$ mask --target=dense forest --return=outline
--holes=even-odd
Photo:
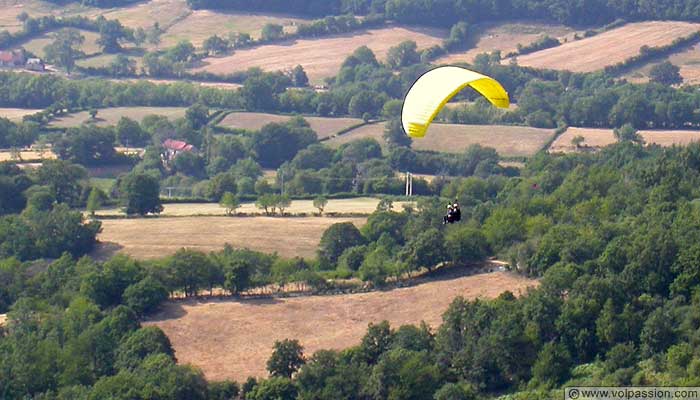
[[[608,23],[619,18],[632,20],[653,19],[668,19],[696,21],[700,18],[700,4],[695,0],[665,0],[661,1],[637,0],[623,2],[608,0],[596,0],[585,2],[570,0],[510,0],[506,1],[484,0],[336,0],[264,0],[252,2],[244,0],[188,0],[188,4],[195,9],[226,9],[268,11],[300,14],[316,17],[345,14],[365,15],[370,14],[385,14],[387,18],[406,23],[416,23],[443,26],[450,26],[460,21],[475,22],[529,18],[540,19],[575,25],[592,25]],[[87,0],[84,4],[99,7],[116,7],[132,4],[136,0]],[[57,3],[69,3],[65,0],[51,0]]]
[[[361,14],[376,13],[384,13],[388,18],[401,22],[450,26],[460,21],[475,22],[529,18],[541,19],[576,25],[587,25],[604,24],[619,18],[632,20],[649,19],[671,19],[697,21],[700,17],[700,4],[695,0],[667,0],[659,1],[637,0],[624,2],[600,0],[582,2],[573,0],[510,0],[506,1],[480,0],[467,1],[457,0],[299,0],[292,1],[278,0],[270,0],[251,2],[243,0],[187,0],[193,8],[260,10],[283,12],[294,12],[313,16],[334,15],[345,13]]]

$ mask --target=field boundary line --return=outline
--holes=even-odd
[[[324,137],[326,138],[319,139],[319,142],[322,142],[348,134],[352,131],[360,128],[365,126],[377,124],[387,122],[383,119],[376,120],[365,122],[360,123],[342,129],[336,133],[330,136]]]
[[[303,281],[290,282],[281,285],[271,284],[250,288],[250,291],[270,292],[257,294],[225,294],[221,293],[209,295],[205,293],[189,297],[177,297],[169,296],[168,301],[176,302],[199,301],[205,301],[215,299],[243,302],[251,300],[308,297],[327,297],[379,292],[389,292],[399,289],[418,286],[441,280],[449,280],[467,277],[504,272],[520,276],[526,275],[510,270],[507,266],[492,260],[484,260],[483,262],[460,265],[445,264],[439,265],[430,271],[422,270],[415,275],[398,280],[390,281],[381,286],[373,286],[361,281],[361,285],[341,287],[330,287],[326,289],[296,290],[285,290],[286,286],[307,287],[311,286]],[[327,279],[326,283],[332,285],[337,282],[333,279]],[[452,273],[456,276],[444,277],[439,275]]]
[[[541,151],[548,152],[551,146],[557,139],[568,131],[569,127],[568,125],[564,125],[555,129],[554,134],[543,146],[538,152]]]

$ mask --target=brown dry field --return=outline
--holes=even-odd
[[[223,12],[208,10],[191,10],[185,0],[153,0],[131,6],[113,9],[102,14],[108,19],[118,19],[126,26],[134,28],[149,28],[157,21],[165,32],[161,38],[160,48],[169,47],[184,39],[190,40],[195,46],[200,46],[206,38],[215,34],[225,37],[231,32],[242,32],[249,33],[254,38],[259,38],[263,26],[268,23],[281,24],[288,33],[294,31],[296,25],[306,19],[282,14],[269,13]]]
[[[655,130],[653,131],[642,131],[640,132],[647,144],[657,144],[662,146],[685,145],[695,142],[700,142],[700,131],[684,130]]]
[[[10,120],[16,122],[22,121],[24,116],[34,114],[43,110],[39,109],[30,109],[8,108],[0,108],[0,117],[9,119]]]
[[[263,26],[267,23],[282,24],[287,32],[295,31],[297,23],[304,22],[304,18],[272,13],[218,12],[206,10],[191,10],[188,6],[186,0],[154,0],[142,2],[124,7],[110,8],[94,8],[73,3],[58,5],[37,0],[0,0],[0,30],[6,29],[12,32],[21,30],[21,24],[16,17],[25,10],[32,18],[46,15],[65,16],[82,15],[92,19],[101,15],[108,19],[118,19],[123,25],[135,29],[139,27],[150,28],[156,21],[165,32],[161,38],[160,48],[171,46],[183,39],[187,39],[197,46],[201,44],[203,40],[212,35],[227,36],[229,32],[246,32],[255,38],[259,37]]]
[[[563,40],[573,40],[573,35],[577,32],[573,29],[562,25],[535,23],[526,23],[514,22],[516,23],[495,24],[491,24],[479,35],[479,39],[474,47],[464,52],[457,52],[446,55],[435,60],[434,64],[449,64],[461,62],[471,63],[478,54],[494,52],[500,50],[503,55],[516,50],[518,44],[527,45],[532,43],[541,37],[545,35]]]
[[[7,315],[5,314],[0,314],[0,326],[4,325],[6,320],[7,320]]]
[[[560,46],[517,57],[518,65],[530,67],[563,70],[569,70],[575,72],[592,72],[625,60],[639,53],[640,47],[644,45],[655,47],[669,44],[675,39],[689,35],[700,30],[700,24],[674,21],[652,21],[648,22],[631,23],[589,38],[569,42]],[[502,62],[508,63],[509,59]]]
[[[57,157],[52,151],[48,150],[43,153],[43,157],[39,151],[29,150],[20,151],[20,155],[21,161],[28,162],[35,161],[39,161],[47,159],[56,159]],[[0,162],[9,161],[13,161],[12,155],[10,151],[0,151]]]
[[[153,0],[126,7],[112,8],[98,8],[82,5],[78,2],[72,2],[65,4],[59,4],[38,0],[0,0],[0,30],[6,29],[13,32],[21,29],[21,24],[17,19],[18,14],[25,12],[32,17],[38,17],[51,15],[59,17],[84,16],[93,19],[101,15],[108,19],[119,19],[124,25],[135,28],[139,26],[150,27],[156,20],[163,27],[169,22],[168,17],[175,18],[188,11],[185,0]]]
[[[432,124],[425,138],[414,140],[412,148],[419,150],[430,150],[446,152],[461,152],[473,144],[478,144],[496,149],[501,156],[531,156],[541,149],[544,145],[554,134],[553,130],[518,126],[478,125]]]
[[[201,46],[205,39],[213,35],[226,37],[229,32],[243,32],[248,33],[255,39],[260,37],[263,26],[268,23],[283,25],[285,32],[292,33],[296,31],[296,25],[305,21],[305,19],[278,14],[244,13],[230,13],[207,10],[193,10],[187,16],[173,24],[162,37],[161,47],[174,46],[178,41],[186,39],[191,41],[196,46]]]
[[[253,130],[258,130],[268,123],[283,123],[291,119],[291,116],[264,113],[244,112],[235,112],[227,115],[219,124],[220,126]],[[319,138],[323,138],[331,136],[342,130],[364,122],[360,119],[356,118],[338,118],[307,116],[302,116],[309,123],[311,128],[316,132]]]
[[[549,152],[554,153],[567,153],[576,151],[576,148],[571,144],[571,140],[578,135],[584,136],[583,146],[588,146],[594,148],[600,148],[612,144],[616,142],[612,129],[578,128],[572,127],[556,139],[549,148]],[[683,145],[700,141],[700,131],[688,130],[643,130],[639,132],[642,136],[646,144],[657,144],[662,146]]]
[[[149,82],[158,85],[170,85],[180,83],[188,83],[204,87],[210,87],[220,89],[235,90],[241,88],[242,84],[235,83],[219,82],[204,82],[183,80],[165,79],[139,78],[115,79],[113,78],[108,80],[114,82],[122,82],[134,83],[143,82]]]
[[[130,118],[139,121],[149,115],[160,115],[165,116],[172,120],[179,118],[184,117],[186,108],[182,107],[112,107],[98,110],[96,125],[101,126],[107,126],[116,125],[122,116]],[[78,126],[88,121],[90,117],[87,110],[54,119],[49,126],[65,128]]]
[[[430,128],[425,138],[414,139],[412,147],[417,150],[429,150],[445,152],[463,152],[469,145],[478,144],[496,149],[499,154],[506,157],[515,156],[531,156],[541,149],[544,145],[554,134],[554,130],[517,126],[491,125],[470,125],[433,123]],[[384,127],[383,123],[364,126],[324,142],[331,146],[336,147],[354,140],[369,137],[383,143],[382,135]]]
[[[652,67],[658,63],[668,61],[680,68],[680,73],[683,79],[683,83],[694,85],[700,84],[700,44],[695,44],[689,48],[659,60],[653,63],[645,65],[622,76],[629,81],[635,83],[644,83],[649,81],[649,74]]]
[[[323,232],[333,224],[341,222],[351,222],[360,227],[365,223],[366,218],[336,218],[302,217],[283,218],[277,217],[223,217],[210,216],[200,217],[114,219],[102,221],[103,230],[97,239],[104,244],[96,251],[95,257],[107,256],[116,251],[127,254],[139,259],[149,259],[167,256],[184,247],[204,251],[212,251],[221,250],[227,242],[235,247],[246,248],[263,252],[277,252],[284,257],[313,257]]]
[[[99,13],[108,19],[117,19],[125,26],[135,29],[139,27],[144,28],[151,28],[156,21],[159,24],[160,28],[166,31],[172,26],[187,17],[192,12],[184,0],[150,0],[152,1],[140,2],[129,6],[110,9],[100,12]]]
[[[441,44],[447,34],[445,30],[431,28],[398,27],[359,31],[341,35],[329,36],[322,39],[302,39],[286,41],[281,43],[267,45],[236,51],[233,55],[222,57],[210,57],[203,60],[205,65],[196,70],[205,71],[217,74],[225,74],[254,67],[260,67],[268,71],[283,70],[291,69],[297,65],[303,66],[311,82],[315,83],[322,82],[323,78],[334,76],[347,56],[359,47],[366,45],[373,50],[379,60],[384,60],[389,48],[405,40],[412,40],[416,42],[419,49]]]
[[[551,153],[559,152],[564,153],[575,151],[575,145],[574,147],[571,142],[575,136],[583,136],[585,140],[581,145],[597,148],[602,147],[613,143],[616,141],[612,130],[610,129],[582,128],[576,127],[569,127],[564,133],[557,137],[548,150]]]
[[[192,364],[202,369],[208,380],[233,379],[242,383],[248,376],[267,377],[265,366],[275,341],[290,338],[298,339],[304,347],[304,353],[308,356],[321,349],[343,349],[358,345],[369,324],[388,320],[393,327],[425,321],[435,330],[442,321],[442,315],[456,296],[462,296],[468,299],[496,297],[507,289],[517,295],[524,294],[529,287],[537,286],[538,282],[509,272],[496,272],[444,280],[435,280],[406,288],[357,294],[235,301],[231,300],[184,301],[166,303],[164,309],[143,325],[158,325],[167,334],[174,347],[178,361],[183,364]]]
[[[225,209],[215,203],[173,203],[171,204],[164,204],[164,211],[159,215],[171,217],[198,216],[225,216]],[[366,214],[370,214],[375,211],[380,200],[376,198],[366,197],[343,199],[330,199],[324,211],[325,213]],[[313,200],[293,200],[289,208],[285,209],[286,214],[296,215],[301,214],[314,214],[318,212],[317,208],[313,207]],[[262,216],[263,212],[256,207],[254,203],[243,203],[241,207],[236,210],[237,213]],[[103,216],[108,216],[123,215],[123,212],[118,208],[102,209],[97,212],[98,217]],[[395,210],[400,211],[403,205],[409,203],[397,201],[393,203]],[[266,178],[270,181],[274,181],[275,177],[275,171],[266,171],[271,173],[270,175],[266,174]]]

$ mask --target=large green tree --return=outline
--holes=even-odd
[[[105,53],[116,53],[121,51],[120,41],[126,38],[126,33],[125,29],[118,20],[103,20],[99,23],[99,32],[100,36],[96,41],[99,46],[101,46]]]
[[[651,81],[666,85],[670,85],[682,83],[683,79],[680,73],[680,68],[668,61],[666,61],[655,65],[650,69],[649,74]]]
[[[266,125],[255,135],[251,138],[251,148],[257,155],[258,162],[264,167],[272,168],[276,168],[286,161],[292,160],[298,152],[311,144],[317,140],[315,132],[308,128],[304,128],[292,127],[286,124],[271,123]]]
[[[62,29],[53,35],[53,42],[44,47],[44,52],[47,60],[54,63],[59,66],[65,68],[69,75],[75,66],[75,61],[84,54],[79,47],[85,42],[85,37],[81,35],[79,31],[75,29]]]
[[[56,201],[67,204],[71,206],[76,206],[80,204],[80,197],[86,182],[88,176],[86,170],[82,167],[63,160],[45,160],[42,165],[34,174],[38,183],[48,187]]]
[[[160,185],[157,179],[151,175],[145,173],[133,172],[122,177],[119,187],[121,198],[125,213],[129,215],[137,214],[143,216],[150,213],[156,214],[160,213],[163,209],[160,198]]]
[[[272,376],[276,376],[290,378],[305,363],[305,358],[303,354],[303,348],[297,340],[286,339],[281,341],[276,341],[274,345],[273,352],[267,363],[267,368]]]
[[[364,244],[365,240],[360,232],[355,225],[350,222],[332,224],[323,234],[319,246],[318,254],[321,259],[334,265],[342,253],[348,248]]]

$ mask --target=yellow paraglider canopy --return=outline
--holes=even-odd
[[[405,97],[402,112],[402,125],[405,132],[410,136],[416,138],[424,136],[430,124],[447,102],[466,86],[470,86],[482,95],[495,106],[503,108],[509,108],[509,99],[508,94],[502,86],[494,79],[487,76],[464,68],[453,66],[442,66],[429,71],[421,76],[412,86]]]

